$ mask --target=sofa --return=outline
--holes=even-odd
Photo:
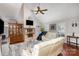
[[[37,44],[35,44],[33,48],[28,51],[24,50],[22,51],[24,52],[26,56],[56,56],[60,54],[61,52],[62,54],[63,49],[64,37],[58,37],[60,38],[51,39]],[[27,55],[27,53],[28,53],[28,54]]]

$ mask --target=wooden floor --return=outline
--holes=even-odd
[[[63,48],[63,52],[59,55],[61,56],[62,53],[62,56],[79,56],[79,48],[77,48],[77,50],[75,46],[67,45],[69,44],[64,44]]]

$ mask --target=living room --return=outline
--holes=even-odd
[[[0,26],[1,24],[0,31],[0,55],[3,56],[79,56],[79,50],[78,52],[79,46],[79,38],[78,40],[79,36],[79,30],[78,32],[79,26],[78,27],[79,21],[79,15],[78,17],[79,12],[79,3],[3,3],[1,4],[0,5],[0,23],[1,21]]]

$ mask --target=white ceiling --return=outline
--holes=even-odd
[[[77,3],[72,4],[74,3],[43,3],[41,4],[40,4],[41,9],[48,9],[48,11],[46,11],[44,15],[39,14],[38,16],[37,14],[37,18],[41,20],[41,21],[46,23],[47,22],[56,21],[70,18],[74,17],[78,17],[79,15],[79,4]],[[37,3],[35,4],[31,3],[33,4],[26,4],[30,11],[32,8],[32,10],[36,10],[36,6],[40,5],[38,4]]]
[[[43,16],[42,14],[36,15],[37,18],[41,20],[41,21],[47,23],[45,22],[50,22],[60,20],[62,20],[73,17],[78,17],[79,15],[79,4],[77,3],[73,3],[75,4],[69,3],[70,4],[66,3],[68,4],[64,3],[44,3],[40,4],[40,5],[41,9],[48,9],[48,12],[47,10]],[[20,3],[5,3],[7,4],[3,3],[0,3],[0,16],[4,16],[12,19],[13,17],[15,19],[19,17],[18,15],[22,4]],[[27,6],[25,7],[29,9],[27,10],[36,10],[36,8],[39,4],[35,3],[34,4],[32,3],[26,3],[25,5]]]
[[[11,19],[16,19],[18,16],[19,10],[20,12],[21,4],[19,3],[0,3],[0,16],[3,17],[3,16],[8,18]]]

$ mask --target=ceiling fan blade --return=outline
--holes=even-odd
[[[43,9],[45,10],[41,10],[44,11],[48,11],[48,9]]]
[[[37,11],[36,13],[37,15],[39,11]]]
[[[37,10],[32,10],[37,13],[36,14],[40,13],[39,12],[42,14],[44,14],[43,11],[48,11],[48,9],[45,9],[41,10],[39,5],[38,7],[37,5]]]
[[[41,14],[44,14],[43,11],[40,11]]]
[[[37,12],[37,10],[36,10],[32,10],[30,11]]]

